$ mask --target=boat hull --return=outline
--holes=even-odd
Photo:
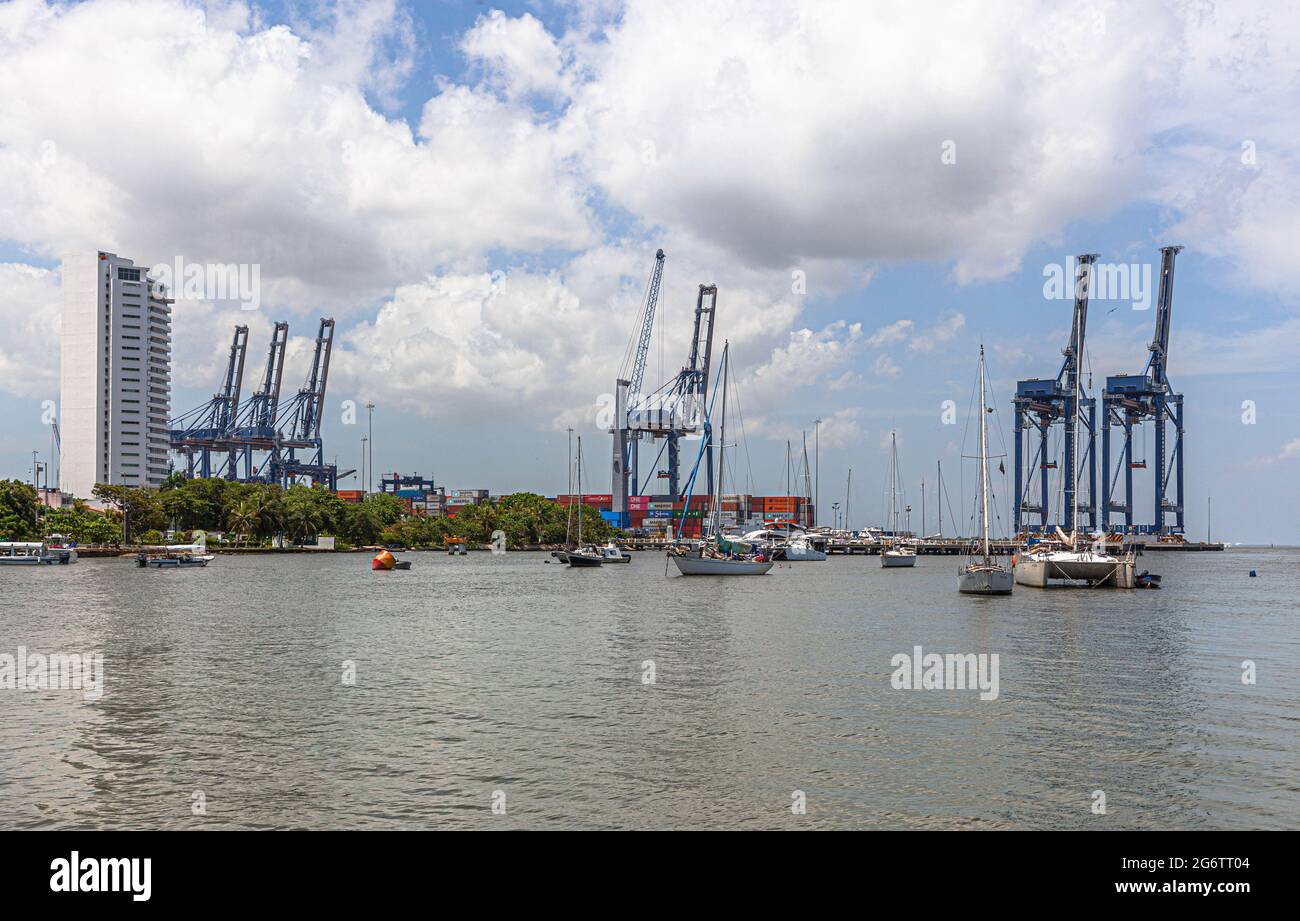
[[[882,568],[900,568],[915,567],[916,555],[907,553],[899,553],[892,551],[886,551],[881,554],[881,562]]]
[[[959,575],[959,592],[967,594],[998,595],[1011,594],[1015,583],[1014,572],[1005,569],[980,567],[973,569],[963,569]]]
[[[759,562],[755,561],[722,559],[676,555],[672,558],[681,575],[765,575],[775,564],[770,561]]]
[[[1031,557],[1018,559],[1014,569],[1015,583],[1028,586],[1043,588],[1050,587],[1054,583],[1063,584],[1074,583],[1130,589],[1135,587],[1135,565],[1130,561],[1110,558],[1084,559],[1056,558],[1050,556],[1042,558]]]
[[[566,554],[566,561],[569,566],[575,568],[587,568],[600,567],[604,561],[600,556],[589,555],[571,551]]]
[[[786,547],[784,553],[786,560],[790,562],[803,562],[826,561],[827,555],[825,552],[811,548],[804,549],[791,547]]]

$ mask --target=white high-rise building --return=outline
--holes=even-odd
[[[130,260],[105,251],[64,255],[62,269],[64,300],[61,337],[60,456],[60,488],[80,498],[90,498],[96,483],[145,487],[158,487],[168,475],[168,424],[170,413],[171,305],[168,293]]]

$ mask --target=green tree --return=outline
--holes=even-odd
[[[240,538],[246,538],[256,535],[257,531],[260,526],[259,509],[256,503],[251,499],[245,499],[227,514],[227,528],[236,534],[238,544]]]
[[[16,480],[0,480],[0,534],[5,540],[18,541],[31,540],[36,537],[37,495],[34,487]]]
[[[312,494],[313,491],[304,486],[294,486],[286,493],[283,504],[284,508],[283,526],[290,537],[299,544],[318,533],[325,516],[320,504]]]

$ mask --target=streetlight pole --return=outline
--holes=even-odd
[[[362,456],[361,478],[363,495],[368,495],[366,471],[368,437],[363,435],[361,440]]]
[[[815,420],[815,466],[814,527],[816,527],[819,521],[820,512],[819,497],[819,428],[823,421],[819,418]]]
[[[369,463],[369,472],[366,484],[366,492],[368,495],[372,487],[373,471],[373,410],[376,406],[372,401],[368,401],[366,407],[368,411]]]

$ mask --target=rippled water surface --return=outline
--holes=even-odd
[[[205,571],[144,572],[125,560],[84,560],[71,567],[0,570],[0,654],[103,652],[106,688],[99,701],[74,690],[0,690],[0,828],[449,827],[1276,828],[1300,826],[1300,632],[1300,552],[1236,550],[1219,554],[1150,554],[1142,564],[1166,576],[1162,591],[1028,590],[998,600],[956,594],[956,558],[921,557],[915,570],[881,570],[874,556],[780,566],[764,578],[666,578],[663,554],[636,554],[632,565],[569,571],[536,554],[411,555],[408,573],[371,573],[363,555],[221,556]],[[982,702],[976,691],[892,690],[890,657],[918,645],[926,651],[999,654],[999,698]],[[806,794],[807,815],[791,814],[794,790]],[[1106,792],[1106,815],[1092,813],[1094,790]],[[1257,682],[1243,685],[1243,661],[1255,662]],[[504,793],[505,815],[492,813],[494,790]],[[355,663],[355,685],[342,680],[347,662]]]

